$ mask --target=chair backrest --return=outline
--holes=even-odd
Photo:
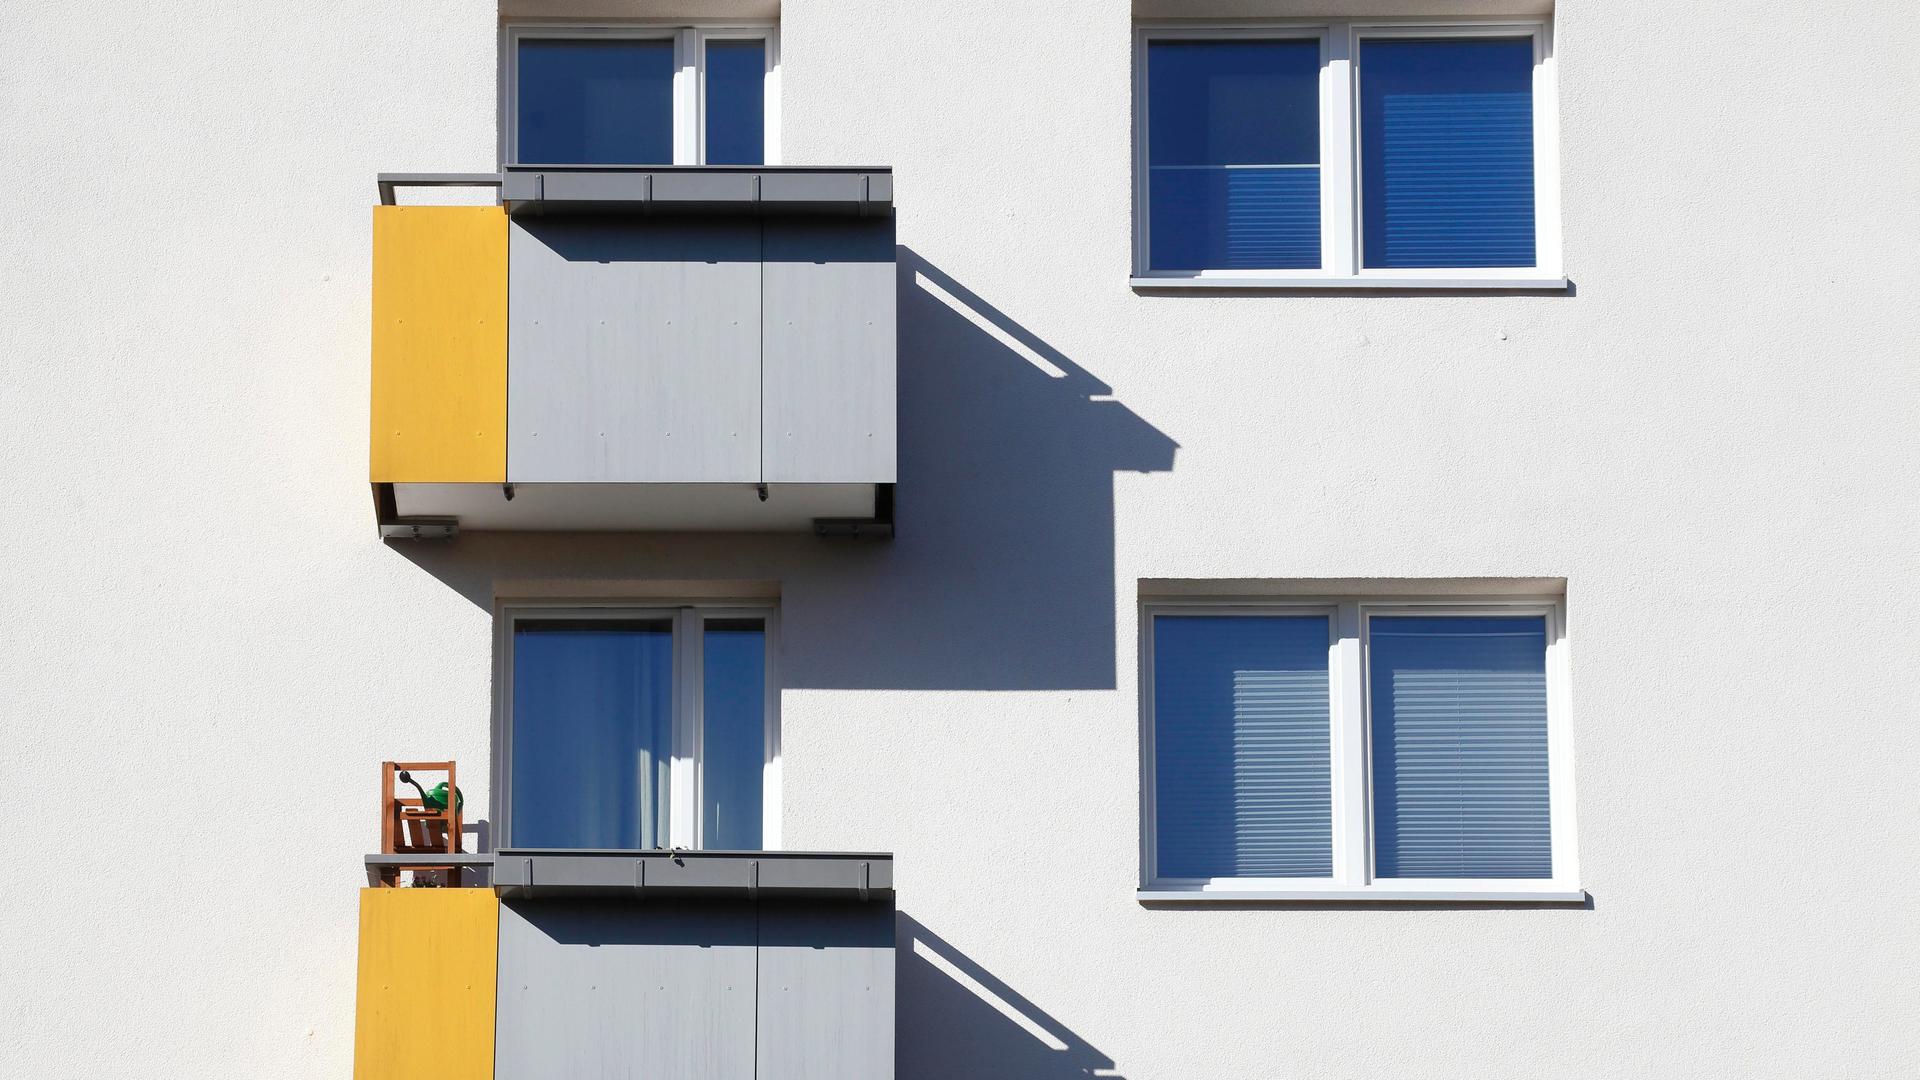
[[[382,763],[381,790],[381,853],[386,854],[458,854],[461,850],[462,817],[457,784],[457,767],[454,761],[426,762],[401,762],[387,761]],[[402,771],[409,774],[444,773],[448,792],[448,805],[437,808],[428,807],[422,798],[401,795],[399,775]]]

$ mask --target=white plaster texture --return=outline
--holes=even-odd
[[[366,488],[369,223],[376,171],[485,171],[496,161],[494,0],[133,5],[13,0],[0,10],[0,388],[7,618],[0,620],[0,814],[13,893],[0,913],[0,1072],[20,1077],[345,1077],[350,1071],[358,858],[375,843],[374,768],[381,758],[458,757],[484,815],[495,589],[644,591],[619,582],[778,582],[783,614],[786,845],[896,851],[902,912],[989,978],[958,989],[903,956],[900,1076],[1187,1077],[1909,1077],[1920,1073],[1915,658],[1920,642],[1920,261],[1920,14],[1912,4],[1561,2],[1557,16],[1568,295],[1146,296],[1130,291],[1130,6],[1118,0],[783,4],[784,157],[792,164],[892,164],[903,253],[900,538],[881,546],[799,537],[464,537],[449,546],[381,545]],[[1136,606],[1141,578],[1406,578],[1563,577],[1570,617],[1580,862],[1593,908],[1149,909],[1138,904]]]

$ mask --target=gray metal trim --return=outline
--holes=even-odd
[[[508,849],[495,852],[493,886],[502,899],[535,899],[598,896],[634,898],[709,897],[890,901],[894,893],[892,854],[735,851],[618,851],[574,849]]]
[[[490,854],[459,855],[451,857],[441,854],[369,854],[363,859],[369,885],[378,886],[381,882],[382,870],[397,869],[437,868],[455,866],[465,869],[490,869],[494,864],[494,856]]]
[[[893,181],[889,168],[787,167],[510,165],[500,173],[501,200],[511,213],[609,213],[888,216],[893,213]]]
[[[501,176],[497,173],[380,173],[376,176],[381,205],[395,205],[395,188],[402,187],[501,187]]]

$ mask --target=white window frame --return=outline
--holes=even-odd
[[[673,624],[673,733],[668,774],[668,845],[690,849],[703,848],[703,701],[702,654],[705,622],[718,619],[764,619],[766,656],[764,726],[762,851],[780,849],[781,767],[778,665],[779,647],[779,611],[774,601],[690,601],[650,600],[642,602],[502,602],[496,606],[494,655],[495,667],[491,773],[497,847],[511,847],[513,653],[514,631],[520,622],[672,620]]]
[[[1579,902],[1585,899],[1577,868],[1568,662],[1563,601],[1556,597],[1497,598],[1222,598],[1141,601],[1140,608],[1140,884],[1136,896],[1143,901],[1222,902],[1280,901],[1497,902]],[[1546,671],[1551,878],[1541,879],[1376,878],[1374,874],[1368,677],[1370,620],[1378,615],[1541,615],[1547,631]],[[1175,878],[1158,875],[1155,792],[1153,619],[1162,616],[1321,616],[1329,618],[1329,704],[1332,819],[1332,874],[1326,878],[1221,877]]]
[[[763,165],[774,166],[780,163],[779,39],[776,23],[677,24],[673,25],[554,22],[506,24],[501,31],[501,89],[499,105],[500,159],[503,164],[552,164],[545,162],[520,162],[518,154],[518,70],[519,42],[529,39],[589,40],[593,39],[670,40],[674,43],[676,68],[673,86],[673,157],[672,166],[693,166],[705,163],[705,61],[707,44],[712,41],[761,40],[765,42]]]
[[[1134,50],[1134,114],[1133,287],[1144,289],[1311,289],[1558,290],[1567,288],[1562,266],[1557,79],[1550,19],[1491,19],[1321,21],[1287,20],[1200,26],[1184,23],[1143,23],[1136,27]],[[1364,40],[1398,37],[1530,38],[1533,45],[1535,267],[1369,269],[1362,267],[1358,89],[1360,45]],[[1230,270],[1151,270],[1149,214],[1148,44],[1173,40],[1268,40],[1305,37],[1320,40],[1321,267],[1312,269]]]

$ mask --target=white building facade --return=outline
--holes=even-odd
[[[472,854],[507,846],[892,853],[892,1071],[900,1077],[1910,1076],[1920,1072],[1914,714],[1920,519],[1920,179],[1914,9],[1401,0],[856,4],[842,0],[475,0],[129,8],[16,1],[0,13],[0,174],[15,202],[0,239],[10,558],[0,798],[22,884],[0,924],[0,1071],[19,1076],[339,1077],[354,1074],[360,861],[379,844],[374,788],[382,761],[458,760]],[[533,136],[526,41],[666,42],[661,126],[609,136],[663,139],[665,166],[818,167],[891,180],[885,379],[857,439],[866,487],[774,476],[773,384],[763,382],[761,475],[730,487],[738,511],[638,486],[631,518],[522,483],[532,521],[415,540],[367,490],[378,173],[499,173]],[[660,633],[654,773],[595,803],[582,749],[539,782],[511,770],[535,677],[518,626]],[[724,633],[754,634],[750,763],[721,778]],[[755,139],[724,128],[718,46],[756,44]],[[515,782],[523,806],[619,806],[620,830],[506,814]],[[398,204],[492,204],[487,188],[401,189]],[[1390,70],[1439,112],[1392,112]],[[1447,47],[1495,44],[1449,84]],[[568,55],[551,67],[559,83],[601,60]],[[509,386],[529,349],[511,326]]]

